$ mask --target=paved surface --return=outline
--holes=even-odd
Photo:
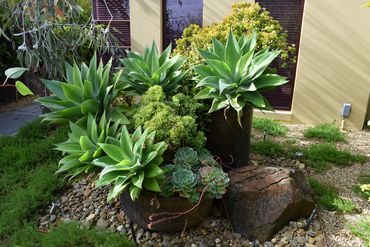
[[[35,119],[40,115],[42,114],[41,106],[37,103],[32,103],[27,105],[4,112],[0,112],[0,136],[3,135],[14,135],[17,133],[18,129],[25,125],[27,123],[31,122]]]

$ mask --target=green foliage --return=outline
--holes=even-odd
[[[367,161],[367,157],[362,155],[357,154],[353,154],[348,151],[338,150],[335,145],[327,144],[312,144],[305,150],[303,152],[304,155],[303,158],[308,161],[308,165],[318,166],[325,169],[324,165],[328,167],[328,163],[339,166],[346,166],[350,165],[354,163],[364,163]]]
[[[146,129],[156,132],[156,141],[165,141],[169,147],[169,151],[174,152],[181,147],[188,146],[199,149],[205,146],[205,138],[204,132],[198,131],[198,127],[195,117],[190,115],[180,115],[180,113],[185,113],[185,108],[181,109],[179,105],[176,108],[171,101],[166,101],[164,93],[160,86],[152,86],[143,96],[141,102],[133,117],[135,128],[142,126]],[[188,109],[192,109],[192,105],[188,104]]]
[[[128,188],[132,200],[137,199],[142,189],[144,188],[149,191],[159,192],[160,190],[157,179],[163,174],[163,170],[159,167],[163,160],[162,156],[167,147],[164,142],[154,143],[155,132],[150,132],[147,128],[143,133],[141,127],[138,127],[132,135],[128,133],[127,127],[123,127],[121,134],[119,138],[108,138],[106,143],[99,143],[99,145],[107,155],[103,157],[94,160],[94,164],[104,168],[100,175],[97,185],[102,186],[114,183],[113,187],[110,191],[108,197],[108,202]]]
[[[179,149],[178,150],[175,155],[174,163],[180,167],[188,168],[192,169],[190,168],[197,166],[199,163],[198,156],[196,151],[189,147],[183,147]]]
[[[274,120],[267,119],[263,118],[253,118],[253,128],[257,130],[262,132],[266,130],[268,135],[275,136],[285,136],[288,131],[288,128],[278,121]]]
[[[368,215],[355,224],[351,226],[350,225],[350,229],[355,235],[364,240],[364,247],[370,247],[370,216]],[[370,7],[370,4],[369,5]]]
[[[285,150],[284,146],[271,140],[259,140],[261,141],[256,141],[251,143],[251,148],[252,152],[262,155],[269,156],[282,156],[285,154]]]
[[[311,187],[314,191],[317,198],[317,200],[320,205],[328,210],[333,211],[339,211],[345,213],[355,212],[356,208],[354,204],[351,200],[345,199],[340,197],[338,193],[334,188],[327,185],[321,183],[316,179],[312,177],[311,176],[308,180],[308,181]]]
[[[207,65],[199,65],[193,68],[198,75],[196,79],[198,82],[197,87],[203,88],[195,97],[198,99],[212,99],[212,104],[209,113],[228,107],[232,107],[237,113],[237,117],[240,124],[240,120],[243,108],[250,106],[260,109],[273,110],[265,97],[262,96],[260,92],[266,89],[270,89],[287,83],[286,78],[278,75],[266,72],[266,70],[271,63],[278,55],[280,51],[269,51],[265,49],[256,52],[256,32],[248,38],[243,34],[238,41],[230,30],[229,35],[225,45],[214,37],[212,40],[212,45],[208,51],[204,50],[198,50],[205,61]]]
[[[304,131],[304,137],[317,139],[329,142],[345,142],[346,138],[344,134],[340,132],[339,128],[336,125],[332,124],[321,124],[316,126],[308,128],[308,129]]]
[[[353,191],[365,199],[370,201],[370,173],[369,171],[362,174],[360,175],[358,179],[358,183],[361,185],[357,185],[353,187]]]
[[[161,188],[161,195],[168,197],[172,196],[176,193],[183,197],[189,199],[193,204],[199,201],[201,193],[204,190],[206,196],[210,198],[221,198],[226,193],[226,189],[229,183],[229,179],[227,174],[223,172],[222,168],[220,166],[215,160],[208,150],[204,149],[199,150],[198,152],[189,147],[183,147],[178,150],[175,155],[174,164],[168,165],[164,167],[165,177],[161,182],[160,186]]]
[[[257,33],[257,50],[263,49],[269,47],[282,51],[280,57],[284,66],[287,63],[295,62],[294,54],[296,49],[293,45],[289,45],[287,41],[287,34],[278,22],[271,17],[268,12],[257,3],[248,3],[242,2],[240,3],[235,3],[232,8],[232,12],[227,16],[226,16],[222,22],[208,26],[202,28],[195,24],[191,25],[184,30],[182,37],[176,41],[177,46],[174,52],[184,56],[188,59],[187,68],[204,62],[203,60],[198,52],[198,48],[203,49],[207,49],[211,46],[212,38],[216,38],[222,42],[226,41],[230,27],[233,29],[233,33],[238,37],[240,37],[244,34],[251,35],[254,29]]]
[[[118,247],[123,246],[128,247],[135,246],[134,244],[118,233],[112,233],[94,228],[89,229],[76,222],[62,222],[53,228],[47,234],[36,231],[33,226],[28,226],[24,229],[22,229],[12,237],[11,242],[17,246],[49,246],[88,247]]]
[[[179,55],[170,58],[171,50],[171,45],[167,47],[162,54],[158,54],[158,49],[153,41],[151,48],[145,48],[144,55],[140,55],[134,52],[129,51],[126,58],[121,61],[124,66],[123,79],[125,83],[122,88],[131,95],[142,95],[151,87],[157,85],[161,86],[166,94],[170,94],[177,90],[180,85],[179,83],[186,74],[187,72],[180,69],[185,60]]]
[[[106,112],[115,116],[123,121],[127,122],[124,116],[116,111],[109,112],[110,105],[118,94],[117,87],[122,71],[117,72],[112,78],[110,77],[112,61],[104,66],[101,60],[99,66],[97,66],[97,59],[95,54],[90,63],[89,67],[84,63],[79,67],[76,63],[72,66],[66,63],[66,82],[61,82],[50,80],[42,80],[45,86],[51,91],[53,95],[36,99],[40,103],[52,111],[41,116],[47,121],[55,123],[74,122],[76,121],[85,122],[88,114],[96,115],[100,115]]]
[[[97,172],[101,171],[101,167],[96,166],[91,162],[105,154],[102,149],[98,144],[106,142],[108,138],[117,137],[120,130],[120,122],[118,121],[113,125],[110,120],[107,120],[104,113],[99,122],[90,114],[88,116],[86,129],[81,128],[70,121],[70,131],[68,140],[62,143],[56,144],[56,150],[62,151],[66,156],[58,162],[60,167],[56,173],[67,172],[66,177],[70,177],[72,179],[83,174]]]
[[[173,192],[178,192],[180,196],[185,197],[183,198],[188,198],[190,201],[195,202],[199,200],[200,193],[197,189],[197,176],[192,170],[183,168],[179,167],[181,168],[176,169],[176,171],[172,173],[172,179],[171,181],[173,185]]]
[[[200,168],[199,173],[201,178],[201,182],[206,188],[207,193],[210,198],[214,198],[221,199],[224,194],[226,193],[226,189],[229,184],[229,180],[230,180],[226,173],[224,173],[221,167],[215,166],[202,166],[204,167]]]

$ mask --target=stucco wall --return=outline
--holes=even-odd
[[[162,0],[130,0],[130,10],[131,32],[131,42],[132,50],[141,53],[143,52],[146,46],[151,44],[153,40],[156,42],[158,48],[161,49],[162,45]]]
[[[210,25],[214,23],[218,22],[224,19],[224,17],[230,13],[232,4],[236,2],[243,2],[242,0],[203,0],[203,25]],[[245,0],[244,2],[256,2],[253,0]]]
[[[352,110],[345,127],[352,130],[361,129],[364,121],[370,89],[370,9],[361,7],[363,1],[333,0],[306,0],[303,21],[302,32],[293,102],[293,120],[311,123],[336,121],[339,125],[341,120],[340,113],[342,103],[352,103]]]

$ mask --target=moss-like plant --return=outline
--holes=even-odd
[[[174,53],[182,55],[188,59],[186,64],[189,68],[194,65],[200,64],[204,61],[196,49],[207,49],[211,46],[212,38],[216,38],[222,42],[226,41],[230,27],[235,35],[238,38],[245,34],[249,35],[252,34],[253,30],[257,31],[258,36],[256,45],[258,50],[270,47],[273,49],[281,50],[280,57],[282,60],[284,65],[291,62],[295,62],[295,56],[294,58],[295,49],[294,45],[290,45],[287,40],[287,34],[280,25],[279,22],[273,19],[268,12],[257,3],[248,3],[243,2],[239,3],[235,3],[232,7],[232,11],[222,22],[209,26],[201,27],[195,24],[193,24],[184,29],[182,37],[176,41],[177,46]]]
[[[311,127],[304,131],[304,137],[313,139],[317,139],[330,142],[345,142],[346,138],[344,134],[340,132],[339,128],[335,125],[326,123],[327,124],[322,124],[312,127]]]
[[[267,135],[276,136],[284,136],[287,134],[288,130],[289,129],[280,122],[279,121],[262,118],[253,118],[253,128],[261,132],[267,131]]]
[[[190,146],[199,149],[205,146],[205,137],[204,133],[198,130],[198,126],[195,117],[188,115],[182,115],[176,111],[177,108],[169,101],[165,100],[165,94],[160,86],[154,86],[149,89],[148,92],[143,95],[140,105],[133,117],[135,128],[141,126],[152,131],[156,131],[156,141],[165,141],[169,146],[169,150],[174,152],[182,146]],[[180,113],[185,114],[185,111]]]

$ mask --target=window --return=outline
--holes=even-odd
[[[164,11],[164,26],[164,47],[167,47],[172,41],[172,46],[175,47],[175,40],[181,36],[184,29],[191,24],[197,24],[202,26],[203,12],[203,0],[163,0]]]

